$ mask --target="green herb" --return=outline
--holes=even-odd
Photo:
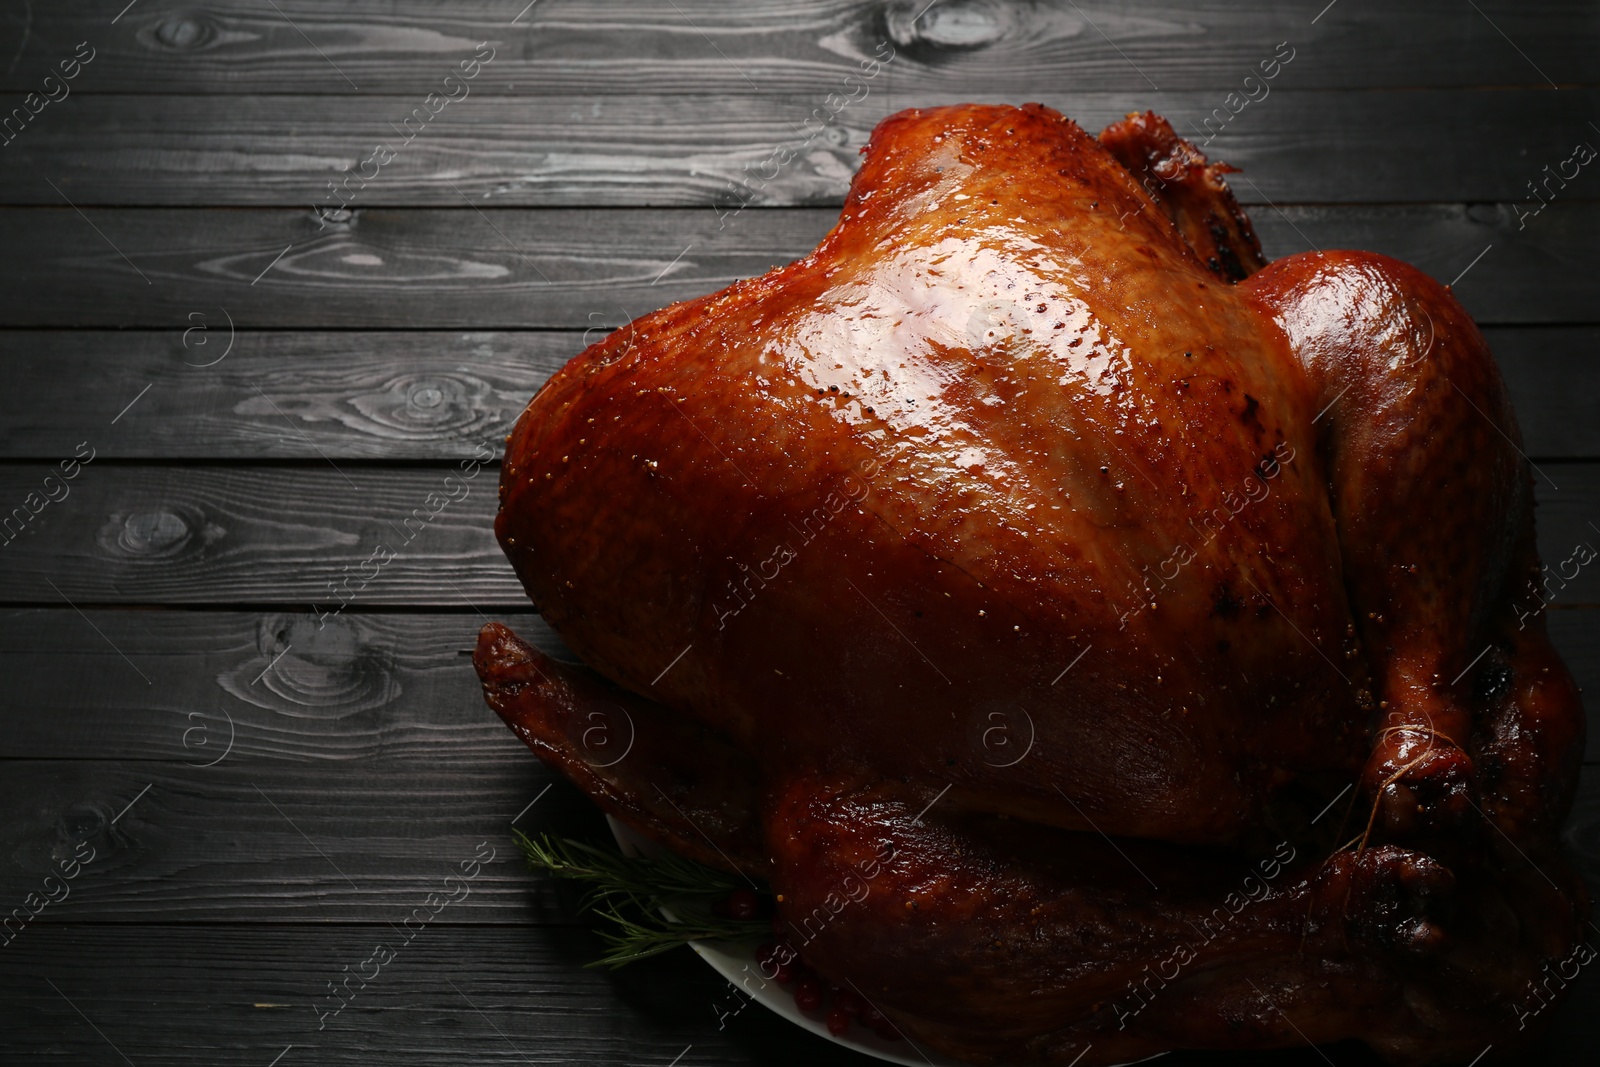
[[[530,868],[589,886],[580,907],[610,922],[611,928],[597,931],[608,949],[606,955],[588,965],[616,967],[665,952],[695,940],[747,941],[761,937],[769,930],[766,919],[742,920],[717,916],[711,906],[745,885],[741,879],[669,853],[657,859],[632,859],[612,850],[545,834],[534,840],[516,830],[516,837],[527,857]]]

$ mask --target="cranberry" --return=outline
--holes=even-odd
[[[732,892],[723,903],[727,915],[735,920],[746,921],[757,918],[760,906],[760,902],[755,893],[748,889],[737,889]]]
[[[821,983],[814,977],[808,976],[797,980],[794,992],[794,998],[798,1007],[805,1011],[811,1011],[820,1008],[823,1002],[823,991]]]
[[[835,995],[834,1001],[836,1008],[850,1015],[858,1015],[862,1010],[862,1002],[856,994],[849,990],[840,989]]]
[[[850,1015],[839,1007],[835,1007],[827,1015],[827,1025],[830,1033],[837,1036],[845,1033],[850,1028]]]
[[[784,962],[780,956],[774,965],[774,980],[781,984],[786,985],[795,980],[794,963],[790,962]]]
[[[769,942],[760,945],[755,951],[755,960],[763,975],[767,976],[776,965],[777,947],[775,943]]]
[[[860,1018],[862,1023],[870,1027],[876,1028],[887,1022],[883,1015],[869,1004],[864,1006],[860,1013]]]

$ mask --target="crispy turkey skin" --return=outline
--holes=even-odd
[[[1396,1063],[1445,1063],[1513,1049],[1550,1020],[1526,1007],[1531,982],[1580,943],[1589,903],[1557,844],[1584,745],[1582,704],[1539,619],[1511,607],[1538,572],[1530,479],[1504,386],[1481,334],[1447,289],[1404,263],[1361,251],[1302,254],[1268,263],[1222,174],[1155,114],[1131,115],[1094,138],[1049,108],[967,105],[897,113],[876,128],[837,225],[807,258],[641,318],[577,355],[538,392],[508,440],[496,533],[531,598],[597,677],[549,661],[496,623],[484,628],[476,659],[489,702],[537,752],[620,818],[697,860],[770,879],[809,965],[857,988],[918,1043],[975,1063],[1114,1063],[1177,1047],[1263,1048],[1359,1037]],[[585,750],[583,724],[600,708],[625,710],[637,743],[616,763]]]

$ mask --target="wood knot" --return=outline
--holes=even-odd
[[[1013,30],[1017,19],[1013,5],[996,0],[950,0],[930,6],[923,0],[916,2],[891,4],[884,10],[884,29],[895,45],[922,59],[927,59],[942,53],[971,51],[989,46],[1007,37]]]
[[[317,205],[310,209],[311,220],[317,224],[317,232],[332,230],[348,234],[355,229],[358,221],[359,210],[340,206]]]
[[[247,703],[299,719],[337,720],[388,704],[400,695],[401,687],[390,650],[380,645],[373,620],[330,614],[324,615],[270,614],[259,621],[253,656],[218,677],[218,684],[230,694]]]
[[[61,836],[75,841],[87,837],[92,837],[106,827],[107,818],[103,812],[92,804],[75,804],[61,814]]]
[[[70,882],[80,872],[83,861],[102,862],[114,850],[118,828],[111,821],[128,797],[101,795],[102,784],[86,774],[68,772],[45,783],[29,782],[27,796],[7,797],[13,800],[5,845],[8,864],[13,873],[25,872],[34,883],[34,905],[28,909],[37,913],[52,888],[59,892],[63,881]],[[54,876],[54,884],[36,884],[42,876]],[[10,904],[23,904],[20,891]]]
[[[514,398],[499,396],[487,381],[468,375],[427,374],[396,377],[369,391],[351,396],[348,403],[362,418],[343,420],[353,427],[382,437],[432,440],[491,436],[512,419],[518,409]]]
[[[144,555],[161,554],[172,548],[181,546],[190,536],[190,528],[181,516],[169,511],[138,512],[125,520],[119,536],[119,545],[131,553]]]
[[[174,13],[138,35],[148,45],[153,45],[165,50],[190,52],[204,49],[219,39],[218,27],[210,20],[187,13]]]
[[[167,560],[198,550],[223,535],[221,528],[207,522],[202,514],[190,507],[180,505],[113,513],[97,537],[101,548],[118,557],[147,560]]]

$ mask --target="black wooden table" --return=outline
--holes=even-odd
[[[686,950],[615,974],[582,969],[598,945],[568,899],[514,857],[511,827],[599,837],[604,827],[588,802],[541,767],[484,707],[466,652],[484,617],[501,618],[557,653],[491,537],[497,467],[480,468],[540,381],[602,330],[806,253],[832,222],[868,130],[895,109],[968,100],[1047,102],[1092,130],[1130,110],[1154,108],[1244,172],[1234,183],[1272,255],[1338,246],[1386,251],[1452,283],[1499,354],[1539,476],[1541,551],[1552,566],[1600,537],[1599,164],[1575,161],[1579,144],[1600,146],[1600,6],[1568,0],[1532,8],[1502,0],[1109,3],[1105,0],[828,0],[588,0],[77,2],[6,0],[0,7],[0,361],[0,760],[0,913],[17,915],[0,935],[0,1059],[9,1064],[761,1064],[866,1063],[753,1008],[721,1021],[729,988]],[[1548,618],[1581,683],[1600,679],[1600,568],[1588,568],[1556,590]],[[1599,1034],[1600,983],[1587,973],[1536,1062],[1576,1063]],[[1568,835],[1588,871],[1600,874],[1600,776],[1591,771]],[[492,855],[428,923],[405,923],[464,863]],[[1352,1047],[1257,1057],[1258,1064],[1372,1063]],[[843,82],[869,56],[890,59],[866,82]],[[469,470],[465,494],[442,495],[446,475]],[[1232,1056],[1173,1056],[1173,1064],[1241,1062]]]

